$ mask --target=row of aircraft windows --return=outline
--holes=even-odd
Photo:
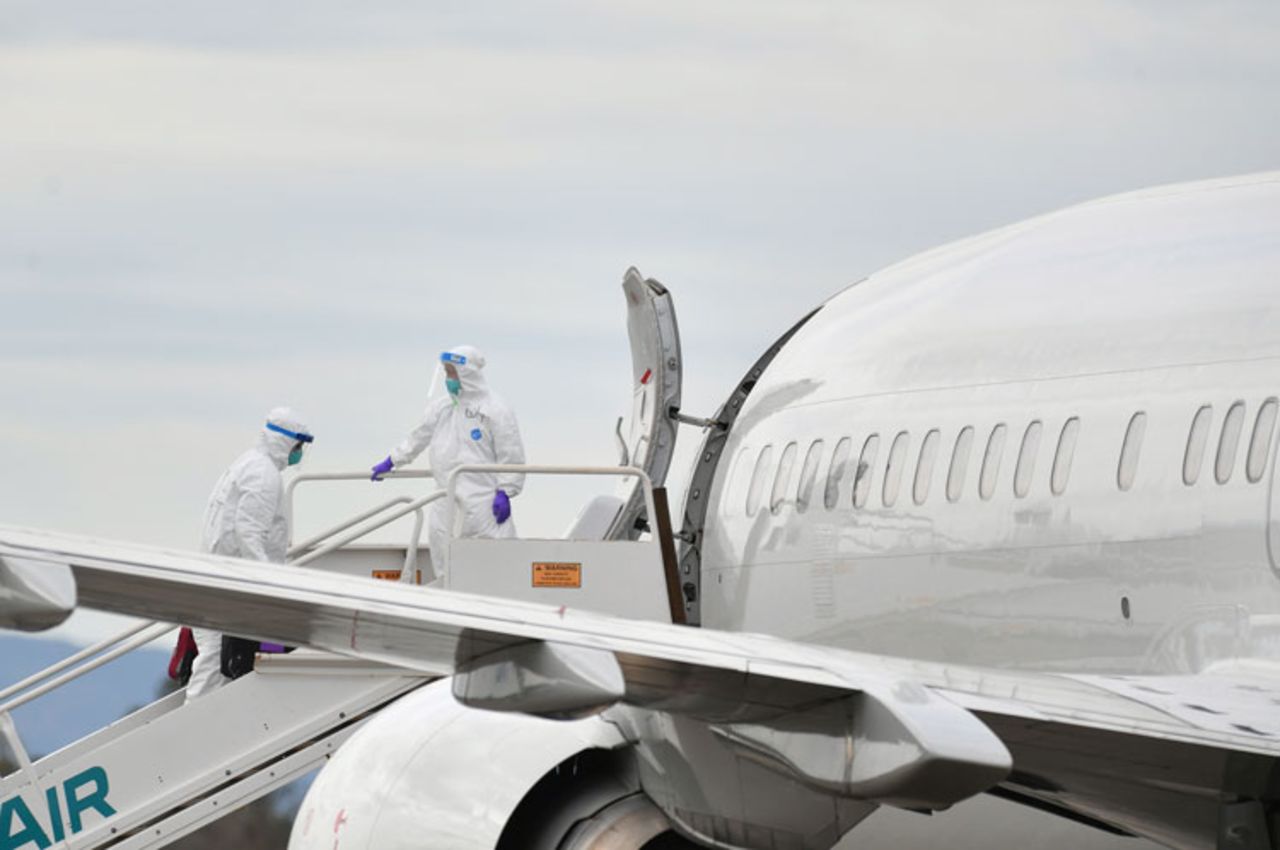
[[[756,459],[746,498],[746,512],[751,517],[760,509],[769,473],[774,472],[768,508],[775,514],[792,495],[798,512],[806,512],[813,502],[826,442],[819,438],[808,446],[794,491],[791,486],[799,451],[798,442],[790,442],[782,449],[775,471],[773,445],[765,445]],[[1245,467],[1249,482],[1260,482],[1265,470],[1278,411],[1277,399],[1267,399],[1256,414]],[[1214,465],[1215,480],[1223,485],[1231,479],[1247,412],[1243,400],[1229,406],[1219,437]],[[1215,414],[1211,405],[1201,407],[1193,416],[1183,461],[1182,479],[1188,487],[1198,482]],[[911,434],[905,430],[897,433],[889,447],[880,484],[881,504],[892,508],[898,501],[910,449]],[[1012,481],[1013,495],[1020,499],[1029,495],[1045,426],[1037,419],[1023,430]],[[978,495],[984,501],[992,499],[996,491],[1008,435],[1008,425],[999,422],[987,436],[977,480]],[[1117,469],[1117,488],[1128,492],[1135,482],[1148,416],[1140,410],[1130,419],[1123,439]],[[1081,428],[1079,417],[1070,417],[1059,432],[1048,486],[1054,496],[1065,493]],[[962,498],[977,432],[967,425],[957,434],[951,453],[944,494],[950,503]],[[853,473],[852,503],[855,508],[865,508],[872,491],[872,480],[881,448],[881,436],[874,432],[863,441]],[[916,505],[923,505],[929,496],[941,438],[938,428],[925,433],[917,455],[910,493]],[[837,442],[829,460],[822,501],[827,510],[837,507],[853,447],[852,438],[844,437]]]

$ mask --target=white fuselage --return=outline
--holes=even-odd
[[[834,297],[789,340],[756,383],[731,430],[711,490],[701,551],[701,620],[714,629],[758,632],[895,656],[1075,672],[1186,672],[1235,657],[1280,657],[1280,562],[1280,506],[1272,507],[1276,398],[1280,391],[1280,182],[1280,174],[1161,190],[1096,202],[939,249],[869,278]],[[511,812],[536,778],[576,775],[565,755],[617,747],[617,730],[606,721],[557,722],[463,710],[437,685],[407,697],[352,738],[312,787],[289,846],[294,850],[329,848],[341,827],[343,846],[489,848],[519,818]],[[1120,848],[1149,846],[983,795],[935,819],[885,808],[848,834],[838,847],[865,850],[919,846]],[[662,755],[661,788],[711,810],[711,798],[738,821],[786,822],[798,833],[820,829],[835,812],[831,799],[786,782],[754,786],[736,766],[718,777],[710,737],[659,734],[637,746],[637,763]],[[548,801],[592,803],[612,786],[602,781],[585,797],[532,795],[546,835],[573,826]]]
[[[1269,545],[1276,398],[1280,382],[1280,174],[1132,194],[1088,204],[948,246],[879,273],[835,296],[787,343],[753,390],[731,433],[711,499],[703,555],[703,624],[718,629],[757,631],[891,655],[1041,669],[1124,672],[1192,672],[1221,659],[1278,654],[1272,622],[1280,612],[1280,574]],[[833,455],[846,439],[848,456],[837,462],[830,509],[826,499]]]

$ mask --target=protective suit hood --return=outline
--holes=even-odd
[[[445,365],[450,364],[456,370],[461,387],[460,400],[479,400],[489,395],[489,388],[483,371],[486,364],[486,359],[480,350],[470,345],[459,345],[441,352],[429,397],[432,402],[442,400],[450,395],[445,386],[446,373]]]
[[[304,442],[312,442],[310,431],[297,413],[289,407],[276,407],[268,413],[264,427],[259,437],[258,446],[278,470],[283,470],[288,464],[288,455],[302,437]]]

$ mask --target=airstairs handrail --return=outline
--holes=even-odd
[[[60,672],[75,662],[70,659],[55,665],[5,690],[3,696],[24,692],[20,695],[0,705],[0,715],[7,713],[63,685],[99,668],[113,660],[163,636],[176,628],[173,624],[150,622],[134,628],[97,646],[116,646],[84,665],[65,673]],[[87,659],[86,650],[70,658]]]
[[[153,621],[143,621],[121,633],[85,648],[62,660],[14,684],[0,690],[0,701],[7,699],[13,695],[19,693],[64,670],[100,653],[116,644],[133,636],[155,624]]]
[[[293,526],[294,491],[303,483],[319,481],[335,481],[368,480],[370,476],[367,470],[357,472],[326,472],[302,473],[292,478],[286,486],[285,491],[285,498],[286,516],[291,529]],[[410,469],[412,470],[392,471],[381,477],[385,480],[431,478],[433,473],[428,469]]]
[[[406,552],[402,573],[408,573],[415,569],[424,519],[421,508],[435,499],[411,501],[411,497],[401,496],[389,500],[304,541],[290,546],[287,556],[292,557],[398,504],[416,504],[412,510],[399,511],[353,535],[346,536],[340,541],[304,555],[292,564],[302,565],[332,552],[415,511],[414,527]],[[294,503],[294,492],[299,485],[306,482],[367,480],[370,475],[364,471],[352,472],[331,472],[303,473],[293,478],[285,488],[285,511],[289,529],[293,529]],[[383,479],[420,479],[433,477],[429,468],[386,472]]]
[[[18,759],[23,770],[30,769],[30,760],[12,717],[12,711],[96,670],[115,659],[159,638],[178,627],[169,624],[147,621],[130,627],[116,635],[98,642],[0,691],[0,740],[7,741],[9,748]]]
[[[381,512],[398,504],[406,504],[414,500],[408,496],[400,496],[391,499],[334,526],[299,543],[294,544],[287,550],[287,558],[303,553],[325,540],[360,523]]]
[[[19,761],[20,773],[31,769],[31,762],[12,716],[12,711],[94,671],[108,663],[153,641],[176,629],[175,625],[151,621],[137,624],[110,638],[105,639],[70,656],[0,691],[0,737]]]
[[[421,508],[444,497],[444,491],[436,491],[411,501],[403,507],[380,519],[377,523],[337,538],[324,546],[290,562],[290,566],[301,566],[339,549],[356,540],[410,513],[418,512],[415,524],[415,532],[406,557],[406,565],[416,557],[422,522]]]
[[[652,481],[644,470],[631,466],[580,466],[558,465],[502,464],[462,464],[455,468],[448,477],[445,491],[448,495],[448,505],[457,505],[456,483],[462,475],[470,473],[514,473],[530,475],[609,476],[635,477],[640,481],[645,497],[647,516],[651,518],[656,515]],[[454,516],[451,526],[451,537],[458,537],[462,517],[459,511]]]

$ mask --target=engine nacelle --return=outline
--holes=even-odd
[[[518,714],[489,712],[466,708],[454,701],[448,681],[440,681],[411,693],[380,713],[345,743],[321,772],[307,794],[293,828],[289,850],[325,850],[363,848],[382,850],[606,850],[695,847],[671,833],[669,821],[639,790],[634,761],[617,727],[599,718],[557,722]]]

